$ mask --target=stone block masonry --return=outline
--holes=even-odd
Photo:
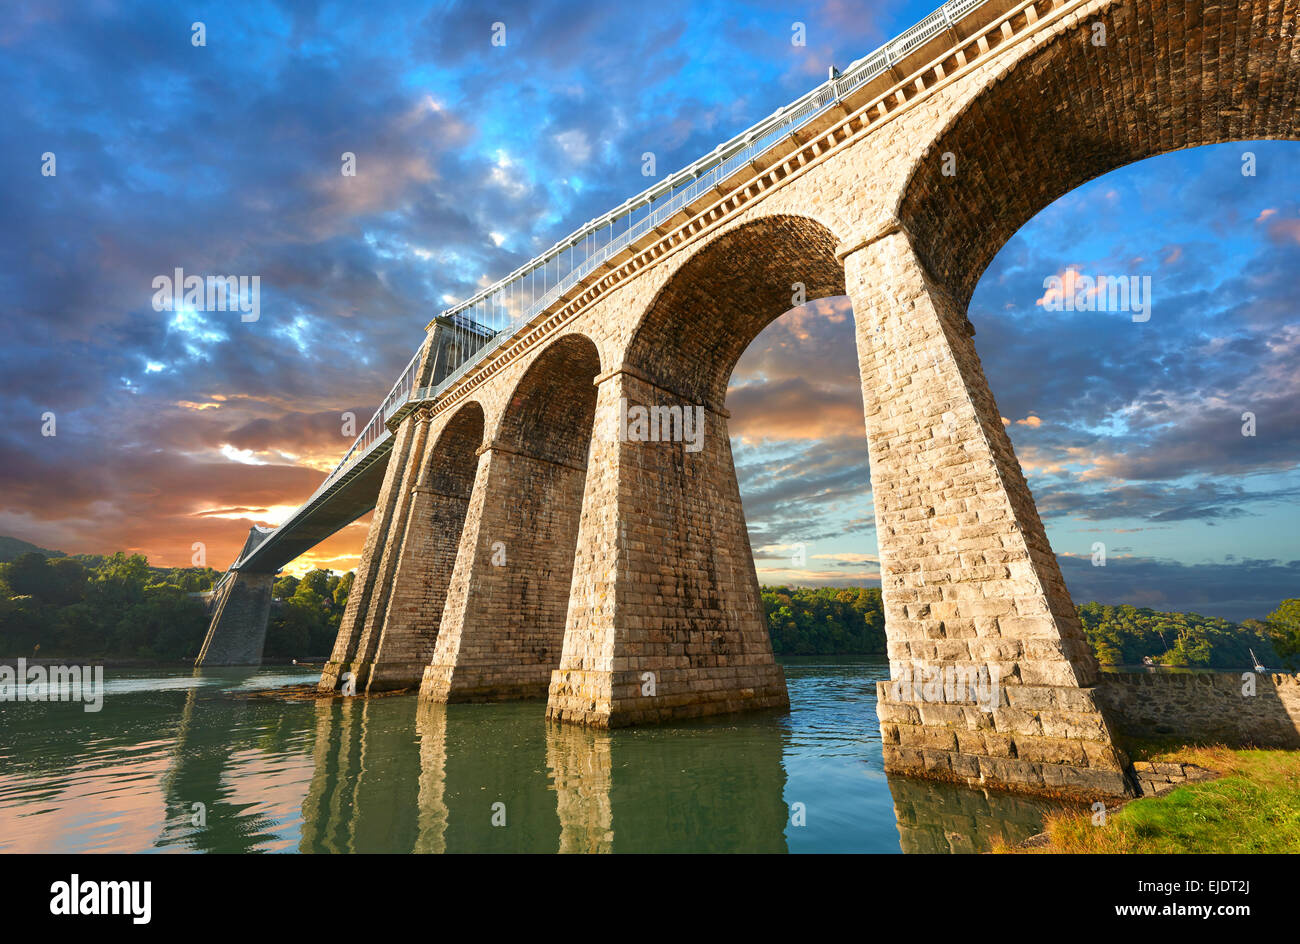
[[[682,399],[624,369],[601,377],[592,458],[583,500],[562,660],[551,678],[547,714],[554,719],[610,727],[788,705],[785,680],[773,657],[732,460],[724,414],[707,410],[701,452],[688,452],[684,442],[624,442],[618,435],[618,418],[623,402],[640,406],[681,405]]]
[[[1300,137],[1299,0],[1000,0],[981,6],[830,107],[592,271],[448,388],[401,421],[343,628],[321,686],[331,689],[346,666],[380,686],[408,677],[432,644],[420,691],[428,700],[548,696],[547,715],[559,721],[613,727],[788,704],[784,681],[771,655],[728,437],[725,388],[737,358],[767,324],[798,303],[847,294],[852,301],[891,671],[980,667],[998,678],[997,701],[909,699],[883,684],[879,704],[886,768],[892,772],[1089,799],[1134,793],[1115,725],[1245,733],[1286,743],[1295,715],[1292,683],[1274,681],[1249,705],[1216,683],[1115,681],[1098,671],[976,353],[966,304],[992,255],[1032,216],[1073,187],[1125,164],[1175,149],[1230,140]],[[699,452],[674,442],[625,442],[612,433],[625,405],[703,408],[704,438]],[[436,444],[450,417],[473,404],[483,416],[473,471]],[[465,470],[455,489],[438,488],[419,477],[429,465]],[[1106,44],[1093,43],[1097,23],[1106,26]]]
[[[233,574],[214,603],[213,617],[195,665],[204,667],[223,666],[260,665],[267,627],[274,574],[251,573],[240,571]]]
[[[432,659],[423,676],[421,695],[443,701],[478,701],[543,696],[563,645],[568,584],[573,562],[573,543],[562,535],[576,533],[584,470],[497,449],[486,452],[480,470],[480,485],[471,499],[462,543],[447,595],[443,622]]]
[[[449,582],[453,571],[478,462],[477,452],[483,435],[483,416],[478,404],[470,404],[448,418],[446,414],[424,439],[426,448],[418,458],[419,475],[409,497],[410,507],[397,556],[396,570],[366,687],[368,692],[418,687],[434,652]],[[416,421],[427,422],[427,416]]]
[[[599,369],[599,355],[590,341],[579,337],[561,338],[519,381],[493,438],[478,448],[481,453],[433,656],[422,677],[421,696],[440,701],[471,701],[544,696],[564,644],[565,626],[596,397],[593,380]]]
[[[1300,676],[1285,674],[1262,674],[1235,672],[1102,672],[1098,687],[1099,698],[1121,734],[1142,738],[1177,739],[1204,744],[1222,743],[1230,747],[1300,748]]]

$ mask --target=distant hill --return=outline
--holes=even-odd
[[[32,552],[39,553],[49,557],[59,557],[66,556],[63,551],[45,549],[25,541],[9,536],[0,536],[0,563],[12,561],[22,554]]]

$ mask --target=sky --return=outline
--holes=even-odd
[[[925,16],[931,0],[791,3],[394,3],[342,4],[158,4],[48,1],[11,5],[0,23],[0,85],[8,93],[0,140],[0,408],[0,533],[72,553],[144,552],[154,564],[228,566],[254,523],[278,523],[306,498],[350,444],[342,415],[365,422],[421,341],[426,321],[644,187],[642,154],[651,150],[664,174],[687,164]],[[977,350],[1076,603],[1094,599],[1240,618],[1262,615],[1300,590],[1300,381],[1294,368],[1300,337],[1295,273],[1300,272],[1300,143],[1256,142],[1180,151],[1122,168],[1072,192],[1041,212],[1004,246],[982,277],[969,308]],[[879,585],[877,554],[850,308],[844,299],[814,302],[772,323],[740,359],[728,395],[735,460],[762,582]],[[195,274],[259,274],[260,318],[245,324],[235,312],[155,311],[153,279],[178,267]],[[1147,323],[1118,312],[1052,311],[1045,278],[1111,273],[1150,275],[1153,303]],[[368,516],[300,558],[290,569],[354,567]],[[341,153],[356,154],[357,177],[340,175]],[[1240,173],[1245,150],[1255,154],[1256,175]],[[1242,436],[1244,411],[1255,414],[1255,436]],[[195,19],[204,23],[206,46],[193,45]],[[505,24],[505,45],[492,45],[493,23]],[[796,22],[804,24],[806,46],[791,44]]]

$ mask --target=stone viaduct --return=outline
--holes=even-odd
[[[934,704],[880,683],[879,706],[887,770],[989,785],[1092,796],[1132,792],[1097,685],[1098,672],[973,345],[967,303],[986,265],[1016,230],[1056,198],[1109,170],[1168,151],[1225,141],[1296,137],[1300,129],[1297,0],[963,0],[930,39],[892,53],[887,69],[858,85],[586,274],[434,397],[412,397],[386,422],[392,442],[364,552],[322,689],[333,692],[349,672],[359,692],[418,687],[422,697],[439,702],[546,697],[549,719],[612,727],[788,705],[785,683],[771,652],[728,439],[726,390],[735,361],[763,327],[792,307],[792,290],[802,284],[808,299],[848,295],[854,312],[891,667],[896,679],[913,667],[997,667],[1003,690],[993,710],[958,697]],[[619,420],[629,406],[703,407],[702,450],[677,442],[625,441]],[[414,387],[428,386],[441,345],[423,346]],[[259,577],[239,571],[224,592]]]

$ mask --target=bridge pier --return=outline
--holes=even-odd
[[[1095,688],[1098,670],[976,354],[964,306],[924,270],[904,231],[896,226],[846,255],[846,283],[855,314],[892,681],[878,684],[878,702],[887,771],[1036,791],[1089,796],[1127,794],[1126,759],[1118,752]],[[945,685],[960,672],[983,674],[985,689],[977,698],[965,683]]]
[[[773,657],[731,454],[724,409],[703,406],[704,427],[697,445],[683,441],[623,441],[620,418],[634,406],[683,407],[684,399],[651,383],[631,367],[620,367],[599,377],[598,403],[560,667],[550,676],[548,718],[611,727],[789,705],[784,676]]]
[[[467,513],[478,462],[476,451],[483,437],[483,412],[473,402],[450,417],[437,420],[437,428],[424,437],[425,450],[411,459],[419,474],[411,490],[404,531],[396,555],[395,570],[378,641],[366,678],[366,692],[418,687],[433,656],[447,594]]]
[[[434,655],[423,676],[420,696],[442,702],[496,700],[545,696],[552,667],[558,662],[564,636],[564,618],[576,527],[585,470],[581,467],[512,452],[495,443],[484,450],[468,512]]]
[[[409,490],[400,487],[412,471],[409,467],[416,427],[421,425],[413,415],[396,430],[392,454],[386,469],[367,536],[330,659],[324,666],[318,688],[323,694],[337,691],[348,672],[354,672],[358,692],[364,689],[370,661],[365,655],[370,636],[366,632],[376,608],[375,599],[388,593],[381,576],[386,554],[402,533],[405,519],[403,496],[409,497]]]
[[[213,614],[205,640],[195,663],[199,667],[260,665],[268,622],[274,574],[235,571],[222,588],[218,597],[213,602]]]
[[[420,696],[440,702],[543,697],[564,645],[565,626],[596,397],[593,381],[601,364],[593,343],[582,337],[561,338],[543,353],[520,381],[491,442],[483,444],[434,652],[421,684]]]
[[[369,690],[370,678],[383,636],[400,564],[423,458],[428,441],[431,419],[427,411],[421,411],[406,419],[402,428],[413,427],[407,460],[394,484],[399,491],[390,521],[388,533],[383,545],[364,623],[360,628],[356,648],[352,655],[351,669],[356,674],[357,690]]]

